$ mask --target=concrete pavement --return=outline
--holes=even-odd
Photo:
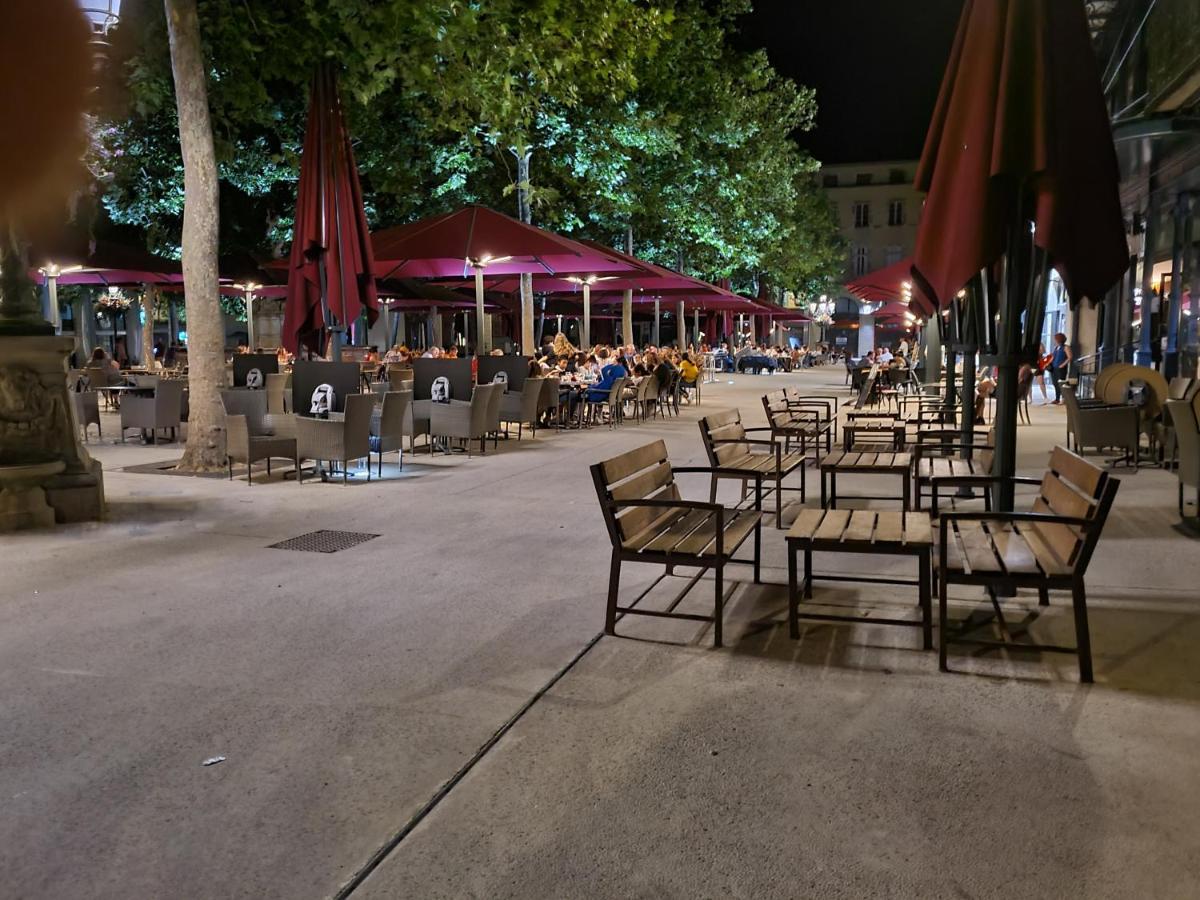
[[[0,798],[0,895],[23,897],[333,897],[488,740],[595,637],[602,623],[609,553],[586,465],[662,435],[678,462],[703,463],[694,410],[674,421],[540,436],[481,458],[418,460],[370,485],[266,484],[126,473],[122,467],[178,456],[177,448],[100,446],[113,513],[107,522],[5,538],[0,545]],[[1174,476],[1148,470],[1126,476],[1088,580],[1098,684],[1081,688],[1070,656],[953,657],[956,674],[940,674],[912,630],[814,625],[795,643],[779,625],[785,576],[782,535],[764,531],[767,585],[735,595],[724,650],[710,650],[710,634],[689,624],[628,620],[588,651],[377,866],[353,897],[714,896],[1194,896],[1200,888],[1200,837],[1192,820],[1200,798],[1197,545],[1173,532]],[[702,410],[738,405],[747,419],[761,420],[760,393],[782,384],[841,391],[841,371],[736,377],[706,389]],[[319,528],[374,532],[380,537],[332,556],[267,549],[268,544]],[[1063,429],[1062,409],[1037,409],[1020,436],[1022,469],[1037,472]],[[1069,607],[1057,601],[1034,634],[1071,637]],[[656,573],[629,568],[622,585],[634,591]],[[871,603],[904,603],[877,590],[845,596]],[[830,567],[851,570],[861,561],[831,557]]]

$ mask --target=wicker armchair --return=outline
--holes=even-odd
[[[171,430],[171,441],[176,440],[178,430],[181,426],[184,382],[159,380],[154,386],[153,396],[126,395],[120,406],[121,437],[124,442],[126,429],[135,428],[150,432],[152,443],[156,443],[158,430]]]
[[[278,415],[289,412],[288,405],[285,399],[285,390],[288,386],[289,373],[267,373],[266,378],[267,413]]]
[[[493,440],[493,447],[497,447],[500,429],[501,413],[501,406],[504,395],[505,385],[497,384],[495,390],[488,396],[487,419],[487,429]]]
[[[531,429],[531,434],[536,437],[540,403],[542,395],[544,378],[527,378],[520,393],[509,392],[502,395],[500,401],[500,418],[505,424],[505,432],[507,436],[507,424],[518,423],[518,440],[522,438],[523,428],[527,424]]]
[[[1178,454],[1178,463],[1175,469],[1175,473],[1178,479],[1178,512],[1183,519],[1185,506],[1184,487],[1188,486],[1200,492],[1200,429],[1195,408],[1196,404],[1182,400],[1172,400],[1167,402],[1165,410],[1171,421]],[[1200,506],[1200,493],[1198,493],[1198,506]]]
[[[300,416],[295,417],[296,435],[295,463],[297,472],[297,483],[302,483],[303,476],[300,466],[303,459],[324,460],[341,463],[343,484],[347,483],[347,468],[350,461],[368,458],[367,477],[370,481],[369,455],[370,451],[370,423],[375,400],[371,395],[353,394],[346,397],[345,413],[342,420],[322,420]]]
[[[412,391],[388,391],[383,394],[382,407],[372,415],[370,431],[370,450],[378,455],[378,463],[377,474],[382,477],[383,454],[395,450],[398,454],[398,460],[401,471],[403,467],[403,440],[405,435],[412,435],[413,428],[412,405]]]
[[[1130,405],[1094,406],[1079,406],[1073,387],[1064,386],[1062,394],[1067,411],[1068,436],[1073,439],[1073,448],[1076,453],[1084,453],[1086,448],[1119,448],[1128,451],[1135,469],[1138,465],[1141,428],[1141,420],[1139,408]]]
[[[657,416],[659,401],[659,390],[657,378],[653,373],[642,378],[635,388],[633,398],[635,419],[645,421],[649,414],[649,410],[653,407]]]
[[[270,474],[270,463],[273,458],[294,459],[296,451],[295,425],[292,417],[285,414],[275,415],[268,413],[269,398],[264,391],[239,391],[222,391],[222,400],[226,414],[227,455],[229,478],[233,479],[233,466],[236,461],[246,466],[248,485],[252,483],[252,465],[259,460],[266,460],[268,478]]]
[[[502,385],[476,385],[470,401],[451,401],[447,403],[431,403],[430,408],[430,435],[435,438],[457,439],[466,442],[469,458],[471,441],[480,440],[480,451],[486,453],[486,438],[490,430],[490,410],[493,395],[501,391]]]
[[[90,390],[86,391],[70,391],[75,418],[76,427],[82,427],[84,440],[88,440],[88,426],[94,423],[97,428],[98,438],[102,438],[102,429],[99,411],[99,396],[97,392]]]
[[[560,402],[561,379],[557,377],[546,377],[541,379],[541,393],[538,404],[539,417],[545,422],[551,422],[558,423]]]

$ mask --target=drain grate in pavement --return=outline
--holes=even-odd
[[[268,546],[268,548],[309,552],[332,553],[347,549],[380,536],[379,534],[328,530],[318,530],[279,542]]]

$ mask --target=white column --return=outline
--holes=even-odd
[[[875,348],[875,320],[873,315],[860,315],[859,322],[860,326],[858,336],[858,352],[860,356]]]
[[[489,352],[491,348],[485,344],[485,316],[484,293],[484,274],[482,265],[474,267],[475,277],[476,309],[476,355],[483,355]]]
[[[247,335],[248,347],[252,353],[257,345],[257,333],[254,320],[254,306],[255,296],[253,290],[247,290],[245,300],[247,319]],[[152,309],[149,313],[152,317]]]
[[[680,350],[685,350],[687,345],[686,324],[686,315],[684,301],[680,300],[677,304],[677,338]]]
[[[652,333],[651,343],[657,347],[660,343],[660,300],[656,298],[654,301],[654,319]]]

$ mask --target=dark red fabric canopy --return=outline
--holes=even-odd
[[[302,342],[315,350],[320,347],[324,331],[333,323],[326,321],[325,310],[343,327],[358,316],[365,306],[370,324],[378,317],[378,296],[373,271],[372,249],[356,164],[344,120],[333,69],[323,64],[314,76],[301,166],[293,239],[291,249],[282,341],[294,353]],[[325,300],[322,304],[322,280],[325,284]]]
[[[844,285],[846,289],[852,295],[871,302],[885,302],[897,299],[903,295],[903,286],[906,282],[912,284],[912,257],[906,257],[900,261],[857,277]]]
[[[450,278],[465,277],[472,274],[471,262],[482,262],[487,275],[507,275],[534,272],[551,274],[608,272],[641,269],[640,264],[632,266],[603,249],[589,246],[522,222],[481,205],[472,205],[452,212],[376,232],[372,235],[377,274],[381,277]]]
[[[1096,301],[1115,283],[1127,266],[1128,254],[1117,190],[1119,174],[1098,68],[1090,40],[1083,3],[1078,0],[966,0],[917,174],[915,186],[928,193],[917,236],[912,272],[943,307],[981,269],[995,262],[1005,250],[1006,230],[1021,195],[1032,198],[1023,214],[1036,222],[1035,240],[1062,276],[1073,302],[1084,296]]]

